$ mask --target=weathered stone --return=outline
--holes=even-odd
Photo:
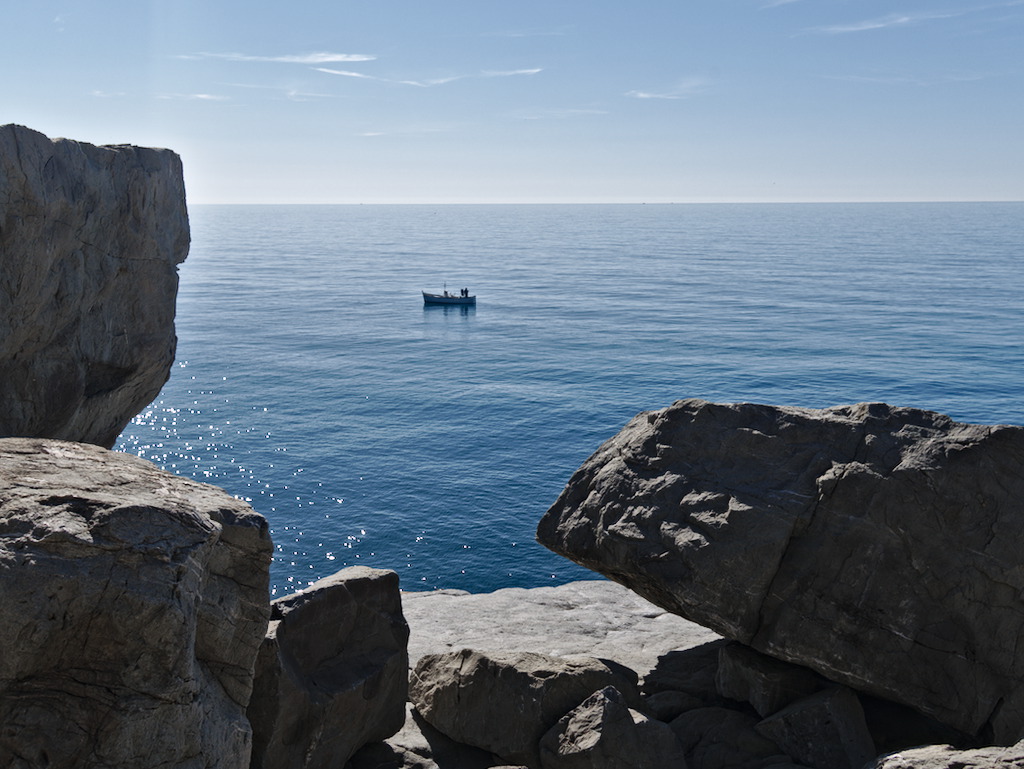
[[[540,756],[542,769],[687,769],[685,755],[672,729],[665,723],[651,719],[629,706],[615,687],[607,687],[594,694],[561,719],[540,741]]]
[[[54,140],[19,125],[0,126],[0,436],[49,437],[111,446],[130,419],[153,400],[168,377],[175,350],[174,314],[178,281],[177,266],[188,254],[189,236],[181,162],[173,151],[120,145],[101,147],[62,139]]]
[[[317,582],[304,591],[273,601],[270,624],[257,661],[254,690],[248,713],[253,729],[252,769],[326,769],[341,766],[363,745],[384,740],[397,732],[404,724],[408,668],[407,643],[409,631],[402,614],[398,575],[393,572],[362,567],[350,567]]]
[[[490,751],[508,763],[522,763],[532,767],[539,767],[538,742],[560,718],[596,691],[612,685],[624,693],[628,702],[637,703],[636,674],[621,666],[594,658],[559,658],[524,652],[486,655],[469,649],[455,652],[424,656],[415,667],[410,683],[410,698],[417,710],[427,722],[454,740]]]
[[[727,701],[717,692],[716,681],[719,663],[720,651],[728,642],[722,639],[718,639],[700,645],[684,649],[674,650],[660,656],[654,668],[644,677],[641,691],[648,697],[661,693],[685,693],[694,698],[701,706],[711,706],[728,705]]]
[[[845,687],[836,687],[801,699],[759,723],[757,727],[758,732],[772,740],[786,753],[802,764],[819,769],[859,769],[878,754],[867,728],[861,706],[855,694]]]
[[[672,721],[670,726],[683,748],[689,765],[694,769],[759,769],[768,758],[781,753],[777,745],[756,731],[757,720],[754,716],[731,709],[716,707],[707,707],[688,711]]]
[[[526,651],[558,656],[581,655],[612,659],[642,674],[653,668],[662,654],[720,638],[716,633],[654,605],[627,588],[595,575],[595,579],[555,586],[534,588],[503,588],[490,593],[472,594],[454,590],[404,593],[403,610],[411,628],[410,659],[415,663],[422,655],[469,648],[481,651]]]
[[[272,549],[266,521],[243,503],[220,490],[169,474],[138,458],[88,445],[36,439],[0,439],[0,684],[0,766],[12,769],[66,769],[101,766],[111,769],[170,766],[180,769],[242,769],[248,766],[252,734],[244,713],[251,692],[253,663],[268,622],[268,572]]]
[[[587,460],[540,523],[537,538],[550,548],[633,589],[655,603],[769,655],[808,667],[828,678],[913,707],[970,734],[990,733],[1000,745],[1016,741],[1024,731],[1024,655],[1017,640],[1024,632],[1024,571],[1019,556],[1024,540],[1024,427],[964,425],[930,412],[871,404],[817,410],[740,404],[720,405],[692,400],[638,416]]]
[[[740,644],[732,643],[720,648],[716,680],[717,690],[723,697],[749,703],[761,717],[766,717],[782,709],[791,703],[828,686],[829,682],[808,669],[761,654]]]
[[[345,769],[439,769],[439,765],[429,758],[424,757],[403,748],[394,746],[384,742],[368,744],[358,750],[345,765]]]
[[[882,756],[870,765],[870,769],[1024,769],[1024,741],[1009,747],[989,747],[960,751],[949,745],[931,745]]]
[[[864,718],[878,754],[894,752],[922,745],[950,744],[960,748],[975,747],[979,743],[971,737],[901,704],[869,696],[862,693],[858,697],[864,713]]]

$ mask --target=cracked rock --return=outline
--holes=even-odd
[[[1024,656],[1016,652],[1024,627],[1024,575],[1019,556],[1024,540],[1024,428],[963,424],[936,413],[875,403],[816,410],[687,400],[636,417],[586,461],[539,524],[538,540],[549,548],[632,589],[650,601],[771,656],[800,665],[860,691],[906,704],[966,733],[1010,745],[1024,734]]]
[[[0,674],[0,766],[13,769],[95,767],[114,769],[167,766],[183,769],[247,769],[252,735],[244,712],[252,690],[253,665],[269,619],[268,572],[272,549],[266,521],[248,506],[219,489],[169,474],[136,457],[88,445],[48,440],[0,439]]]
[[[0,125],[0,436],[45,437],[111,446],[126,424],[160,392],[174,359],[176,342],[174,320],[178,280],[177,267],[187,256],[190,238],[180,157],[169,150],[122,145],[101,147],[64,139],[53,140],[20,125]]]

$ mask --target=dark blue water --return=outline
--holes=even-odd
[[[535,524],[586,456],[635,414],[685,397],[819,407],[869,400],[936,410],[963,421],[1024,424],[1024,204],[885,204],[590,206],[193,206],[193,250],[181,270],[178,362],[160,397],[127,428],[118,445],[179,474],[216,484],[245,499],[269,519],[277,550],[271,581],[278,596],[353,563],[397,570],[406,589],[453,587],[475,591],[554,584],[593,575],[533,543]],[[476,309],[423,307],[420,290],[439,291],[445,282],[454,290],[467,286],[479,297]]]

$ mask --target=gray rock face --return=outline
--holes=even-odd
[[[722,647],[719,653],[719,663],[716,676],[716,690],[725,698],[749,703],[762,718],[774,714],[793,702],[828,686],[828,682],[807,669],[763,655],[739,644],[732,643]]]
[[[304,591],[273,601],[270,625],[257,661],[254,691],[248,712],[254,735],[252,769],[327,769],[342,766],[364,744],[392,737],[404,724],[408,676],[407,642],[409,631],[402,614],[397,573],[361,567],[350,567],[317,582]]]
[[[876,756],[875,746],[867,727],[863,711],[855,694],[847,688],[835,687],[797,701],[757,724],[757,731],[772,740],[789,755],[801,763],[816,769],[859,769]]]
[[[594,694],[565,716],[540,741],[541,767],[548,769],[687,769],[686,758],[674,733],[667,724],[649,718],[637,710],[630,708],[621,695],[614,687],[607,687]]]
[[[221,490],[171,475],[138,458],[88,445],[35,439],[0,439],[0,682],[0,765],[14,769],[101,766],[113,769],[137,769],[144,766],[173,766],[183,769],[243,769],[248,766],[252,734],[244,713],[252,688],[252,666],[268,622],[268,571],[272,548],[265,519]]]
[[[181,162],[173,151],[121,145],[102,147],[61,139],[55,141],[22,126],[0,125],[0,436],[49,437],[111,446],[128,421],[156,396],[169,374],[175,351],[174,313],[178,281],[177,267],[188,255],[189,235]]]
[[[719,405],[693,400],[638,416],[585,462],[538,527],[538,538],[544,545],[629,587],[655,603],[769,655],[808,667],[835,681],[906,704],[970,734],[991,733],[998,744],[1014,743],[1024,732],[1024,658],[1017,640],[1024,630],[1024,572],[1019,559],[1024,539],[1024,428],[964,425],[930,412],[871,404],[816,410],[739,404]]]
[[[489,751],[509,763],[520,763],[535,768],[540,766],[538,744],[544,735],[560,718],[600,689],[614,685],[625,697],[627,702],[638,702],[636,674],[625,668],[593,658],[559,658],[525,652],[488,655],[466,649],[455,652],[424,656],[417,665],[410,680],[410,700],[425,720],[451,739]]]
[[[1008,747],[991,747],[968,750],[957,750],[949,745],[931,745],[899,752],[880,757],[870,765],[870,769],[1024,769],[1024,742]]]
[[[670,725],[682,746],[691,769],[760,769],[773,757],[781,761],[786,760],[775,743],[756,731],[757,719],[749,714],[730,709],[715,707],[706,707],[687,711],[673,720]]]

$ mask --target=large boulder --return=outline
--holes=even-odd
[[[818,769],[860,769],[878,754],[868,729],[860,702],[851,690],[843,687],[835,687],[799,700],[760,722],[757,726],[758,732],[773,741],[789,755],[803,764]]]
[[[318,581],[303,591],[274,601],[267,635],[261,647],[256,668],[255,685],[248,712],[255,736],[251,769],[326,769],[342,766],[362,745],[389,738],[404,724],[408,677],[408,627],[402,614],[398,575],[394,572],[353,566]]]
[[[687,769],[686,757],[672,729],[666,724],[629,707],[616,688],[609,686],[597,692],[563,717],[540,741],[540,756],[542,769]]]
[[[177,267],[187,256],[190,238],[180,157],[168,150],[121,145],[100,147],[63,139],[54,140],[20,125],[0,125],[0,436],[49,437],[111,446],[126,424],[156,396],[169,375],[175,352],[174,314],[178,282]]]
[[[597,691],[613,685],[629,704],[639,704],[636,673],[615,663],[587,657],[561,658],[526,652],[486,654],[464,648],[455,652],[427,655],[420,659],[410,679],[410,699],[423,719],[451,739],[489,751],[509,763],[520,763],[535,769],[540,766],[539,744],[542,737],[565,715]]]
[[[180,769],[243,769],[248,766],[252,732],[244,713],[252,688],[253,665],[269,619],[268,572],[272,549],[266,521],[245,504],[218,489],[169,474],[136,457],[88,445],[36,439],[0,439],[0,688],[0,767],[64,769],[99,766],[117,769],[170,766]]]
[[[1018,641],[1024,630],[1024,568],[1020,557],[1024,534],[1024,428],[962,424],[935,413],[868,403],[820,410],[688,400],[637,417],[585,462],[539,525],[538,538],[544,545],[629,587],[655,603],[769,655],[805,666],[864,692],[905,703],[969,734],[989,736],[1001,745],[1015,742],[1024,732],[1024,654]]]

